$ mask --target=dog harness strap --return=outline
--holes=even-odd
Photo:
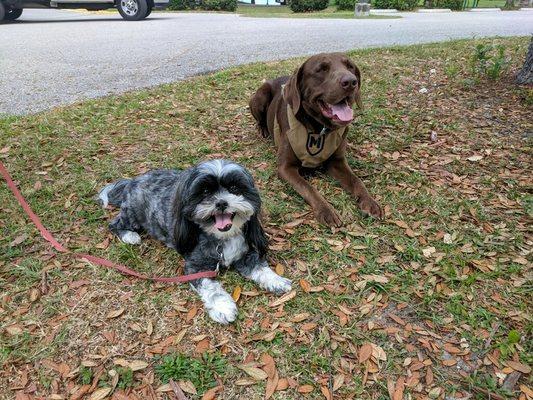
[[[59,252],[71,254],[75,259],[86,260],[92,263],[113,269],[126,275],[129,275],[141,279],[169,283],[182,283],[201,278],[215,278],[219,272],[214,270],[210,271],[204,271],[188,275],[184,275],[175,277],[152,277],[141,274],[123,265],[114,263],[106,259],[101,258],[86,254],[78,253],[72,253],[55,239],[51,233],[44,226],[37,215],[33,211],[13,181],[7,170],[0,160],[0,173],[6,182],[8,187],[14,195],[18,202],[30,219],[40,232],[41,236],[53,246]]]
[[[338,149],[342,142],[346,132],[346,127],[328,131],[324,129],[317,133],[308,131],[306,127],[298,120],[294,114],[290,105],[287,105],[287,113],[289,125],[289,129],[286,134],[292,149],[304,167],[311,168],[315,168],[319,166],[329,159],[334,152]],[[281,128],[276,117],[274,127],[274,137],[276,145],[278,145],[281,132]]]

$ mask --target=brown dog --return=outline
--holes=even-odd
[[[311,206],[319,222],[332,226],[339,226],[343,223],[336,211],[315,188],[310,185],[300,174],[300,167],[313,168],[324,166],[329,175],[338,180],[343,188],[357,199],[361,212],[380,219],[383,215],[383,211],[376,201],[371,197],[361,180],[352,172],[345,157],[347,142],[346,138],[349,124],[353,118],[352,106],[355,102],[362,109],[360,93],[361,77],[359,69],[347,56],[341,53],[325,53],[312,56],[290,77],[286,76],[265,82],[250,100],[250,109],[258,124],[259,129],[264,137],[272,136],[277,147],[279,176],[291,184],[294,188]]]

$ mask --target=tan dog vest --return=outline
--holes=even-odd
[[[289,125],[289,129],[287,135],[291,147],[298,158],[302,162],[302,166],[309,168],[315,168],[319,166],[331,156],[338,148],[342,142],[345,132],[346,126],[332,131],[327,131],[323,130],[318,133],[306,131],[307,129],[295,116],[290,105],[287,105],[287,113]],[[274,121],[274,143],[279,147],[281,128],[276,117]]]

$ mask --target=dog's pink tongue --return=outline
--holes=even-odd
[[[216,214],[215,217],[215,227],[218,229],[223,229],[232,224],[231,218],[231,214],[227,213],[223,213],[225,214]]]
[[[331,110],[333,114],[337,116],[338,119],[344,122],[348,122],[352,120],[353,118],[353,111],[351,107],[347,104],[343,102],[343,103],[336,104],[334,105],[330,105]]]

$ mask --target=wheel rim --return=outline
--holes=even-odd
[[[136,0],[121,0],[121,7],[125,14],[129,16],[135,16],[137,13],[139,8]]]

